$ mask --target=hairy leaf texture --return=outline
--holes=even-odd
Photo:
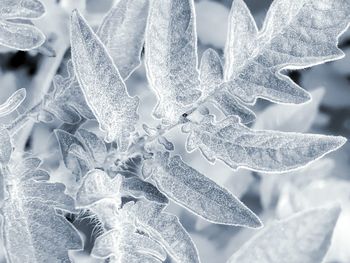
[[[6,116],[7,115],[15,111],[20,105],[24,100],[26,97],[26,90],[23,88],[21,88],[13,93],[4,103],[0,105],[0,117]]]
[[[187,142],[187,148],[189,152],[199,148],[205,157],[211,162],[215,162],[216,159],[220,159],[233,168],[244,167],[253,170],[265,172],[284,172],[301,167],[339,148],[346,142],[346,138],[339,136],[331,136],[307,134],[276,132],[278,131],[265,131],[253,130],[241,124],[237,117],[229,117],[220,122],[213,122],[213,115],[208,115],[203,118],[202,123],[190,123],[187,127],[183,127],[185,132],[190,132]]]
[[[243,0],[236,0],[233,4],[230,16],[228,36],[225,51],[226,60],[225,65],[225,82],[221,87],[248,103],[254,103],[258,97],[281,103],[302,103],[310,99],[309,94],[302,89],[289,78],[281,73],[281,69],[298,69],[308,67],[328,61],[338,59],[344,56],[343,52],[337,48],[338,36],[348,27],[350,16],[350,3],[346,0],[299,0],[295,1],[283,0],[275,0],[270,8],[261,31],[259,33],[251,15]]]
[[[149,6],[149,0],[118,0],[104,18],[97,32],[97,34],[106,47],[114,62],[118,69],[121,76],[125,81],[132,73],[141,63],[141,53],[144,43],[144,38],[147,21]]]
[[[10,135],[7,129],[0,129],[0,168],[6,166],[10,160],[12,152],[12,145]]]
[[[151,87],[157,94],[159,101],[153,113],[156,118],[161,118],[166,123],[176,123],[181,115],[186,112],[189,108],[201,95],[199,79],[197,51],[197,38],[195,26],[195,17],[193,0],[156,0],[151,3],[148,25],[146,31],[145,58],[145,62],[148,80]]]
[[[167,254],[161,245],[150,237],[137,232],[137,230],[131,223],[123,223],[120,227],[111,230],[98,237],[95,242],[92,252],[91,252],[93,256],[100,258],[114,257],[115,262],[122,263],[139,263],[143,262],[152,263],[162,263],[166,258]]]
[[[136,198],[144,197],[149,200],[152,201],[160,203],[168,203],[168,201],[167,197],[163,194],[152,184],[148,182],[144,181],[138,177],[134,176],[134,177],[127,178],[123,178],[122,185],[122,191]]]
[[[200,70],[200,77],[202,92],[202,96],[205,98],[210,98],[210,101],[214,103],[226,116],[233,116],[231,115],[239,116],[243,124],[251,122],[255,120],[255,114],[251,110],[244,106],[233,96],[229,92],[216,89],[223,83],[224,79],[223,73],[223,69],[219,55],[215,51],[211,49],[207,49],[203,54],[201,61]]]
[[[134,130],[134,126],[138,120],[137,109],[139,102],[138,97],[130,97],[127,92],[126,87],[118,71],[106,49],[100,40],[89,26],[83,17],[75,10],[72,15],[71,20],[71,40],[72,60],[75,73],[87,102],[97,119],[100,125],[100,129],[106,132],[105,141],[110,142],[127,137],[130,132]]]
[[[33,49],[38,47],[42,45],[45,41],[45,36],[39,29],[32,25],[25,23],[19,23],[11,21],[3,20],[2,21],[0,16],[0,44],[7,47],[25,51]]]
[[[211,222],[222,224],[243,226],[256,228],[262,225],[258,217],[248,208],[233,195],[199,172],[182,161],[180,156],[169,157],[169,153],[165,153],[157,152],[155,158],[145,161],[143,172],[145,176],[150,176],[160,190],[169,198],[182,205],[194,213]]]
[[[287,219],[269,225],[239,249],[228,261],[228,263],[249,263],[253,262],[270,263],[279,263],[322,262],[324,256],[329,248],[333,230],[337,221],[340,211],[339,207],[330,207],[326,208],[319,208],[305,211],[297,214]]]
[[[68,250],[73,249],[82,249],[81,239],[78,233],[63,217],[57,213],[56,209],[61,209],[69,211],[74,211],[74,200],[64,193],[65,185],[58,183],[48,183],[46,180],[50,177],[46,171],[37,169],[41,161],[36,158],[23,159],[22,165],[16,167],[15,164],[11,164],[9,170],[2,170],[7,187],[6,188],[8,196],[4,203],[2,210],[3,220],[3,236],[8,262],[29,263],[55,262],[59,263],[66,262],[70,262],[68,255]]]
[[[1,0],[0,3],[0,15],[1,19],[12,19],[21,18],[32,19],[36,19],[42,16],[45,12],[45,8],[43,4],[39,1],[37,0]]]
[[[131,218],[134,218],[136,225],[143,229],[154,239],[161,243],[166,250],[176,262],[189,263],[193,263],[200,262],[197,250],[191,238],[181,224],[176,216],[163,212],[166,205],[143,200],[135,203],[131,202],[124,205],[122,211]]]

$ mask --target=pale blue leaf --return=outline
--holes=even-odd
[[[0,18],[3,19],[13,19],[17,18],[36,19],[42,16],[45,12],[45,8],[43,4],[39,1],[37,0],[1,0],[0,3]]]
[[[15,91],[4,103],[0,105],[0,117],[6,116],[7,115],[15,111],[20,105],[24,100],[26,97],[26,90],[23,88],[20,89]]]

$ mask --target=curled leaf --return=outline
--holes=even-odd
[[[13,93],[4,103],[0,105],[0,117],[6,116],[7,115],[15,111],[20,105],[24,100],[26,97],[26,90],[23,88],[21,88]]]

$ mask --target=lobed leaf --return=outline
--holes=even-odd
[[[122,211],[131,218],[135,219],[136,224],[146,231],[150,236],[162,244],[166,250],[176,262],[189,263],[193,263],[200,262],[197,250],[191,238],[181,224],[176,216],[163,212],[162,212],[166,205],[142,200],[135,203],[131,202],[124,205]]]
[[[139,99],[135,97],[130,97],[127,92],[126,87],[117,69],[102,42],[88,25],[84,18],[75,10],[72,15],[71,20],[71,40],[72,60],[75,73],[85,97],[87,103],[93,112],[100,125],[100,129],[106,132],[105,141],[110,142],[127,137],[130,132],[134,130],[134,126],[138,120],[137,109],[139,103]]]
[[[167,197],[182,205],[190,211],[213,223],[251,227],[254,228],[261,227],[261,222],[257,216],[233,195],[228,191],[183,162],[179,155],[169,158],[169,153],[164,153],[158,152],[153,160],[147,160],[144,165],[144,172],[145,176],[149,176],[156,184],[159,190],[163,192]]]
[[[192,123],[183,129],[186,132],[190,132],[187,142],[187,148],[189,152],[199,148],[205,157],[211,162],[219,159],[223,161],[232,168],[244,167],[252,170],[264,172],[285,172],[299,168],[341,147],[346,141],[345,137],[337,136],[330,136],[309,134],[289,133],[273,131],[265,131],[253,130],[241,124],[237,117],[229,117],[220,122],[213,123],[213,116],[207,115],[201,123]]]
[[[38,47],[42,45],[45,41],[45,35],[36,27],[26,23],[17,23],[4,20],[0,20],[0,44],[10,48],[12,48],[25,51],[33,49]]]
[[[19,18],[32,19],[36,19],[44,15],[45,11],[45,7],[44,6],[40,1],[36,0],[1,0],[0,3],[0,18],[3,19],[15,19]]]
[[[242,0],[238,0],[233,3],[230,19],[230,29],[225,51],[226,56],[225,77],[226,82],[221,87],[247,103],[254,103],[257,97],[263,98],[280,103],[292,103],[296,104],[305,102],[310,99],[310,95],[296,84],[289,78],[281,73],[281,69],[300,69],[340,58],[344,56],[343,52],[337,48],[338,36],[349,26],[350,10],[350,3],[346,0],[299,0],[295,1],[283,0],[275,0],[269,10],[262,30],[256,34],[256,27],[247,7]]]
[[[148,81],[152,89],[156,92],[158,99],[158,103],[152,114],[157,118],[161,118],[166,123],[176,123],[181,115],[187,111],[191,105],[199,98],[201,94],[200,90],[199,75],[197,68],[198,64],[197,51],[197,38],[195,26],[195,13],[193,0],[156,0],[151,3],[148,25],[146,29],[145,60]]]
[[[23,88],[20,89],[15,91],[4,103],[0,105],[0,117],[6,116],[7,115],[15,111],[20,105],[24,100],[26,97],[26,90]]]
[[[330,245],[332,234],[340,212],[339,207],[329,207],[327,208],[321,208],[313,209],[298,213],[291,217],[272,224],[266,227],[259,233],[239,249],[228,261],[228,263],[248,263],[252,262],[271,263],[279,263],[322,262],[323,259]]]
[[[97,34],[109,52],[121,76],[125,81],[132,73],[141,63],[141,53],[144,43],[144,38],[147,21],[149,6],[149,0],[118,0],[104,18],[97,32]]]

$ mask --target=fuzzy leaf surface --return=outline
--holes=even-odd
[[[101,41],[89,26],[83,17],[75,10],[72,15],[71,20],[71,38],[72,60],[75,73],[88,105],[89,105],[100,125],[100,129],[106,133],[105,140],[108,142],[127,137],[134,127],[138,119],[137,111],[139,99],[135,97],[130,97],[127,92],[125,84],[122,79],[118,70],[112,60],[105,47]]]
[[[16,110],[24,100],[26,97],[26,90],[23,88],[21,88],[13,93],[4,103],[0,105],[0,117],[6,116]]]
[[[228,263],[248,263],[252,262],[271,263],[298,263],[303,262],[307,263],[320,262],[321,263],[330,245],[332,234],[340,212],[339,207],[331,207],[329,208],[319,208],[306,211],[296,214],[289,218],[272,224],[266,227],[259,233],[239,249],[228,261]]]
[[[45,8],[43,4],[39,1],[37,0],[1,0],[0,3],[0,18],[3,19],[14,19],[19,18],[32,19],[36,19],[42,16],[45,12]]]
[[[158,152],[154,160],[147,160],[144,165],[144,174],[150,176],[160,190],[169,198],[180,204],[192,212],[211,222],[222,224],[243,226],[256,228],[262,226],[259,218],[248,208],[233,195],[199,172],[182,161],[180,156],[169,157],[169,153],[164,153]]]
[[[141,53],[144,43],[144,38],[147,21],[149,6],[149,0],[120,0],[114,5],[104,18],[97,32],[97,34],[106,47],[114,62],[118,69],[121,76],[125,81],[131,74],[141,63]]]
[[[199,123],[192,123],[183,128],[185,132],[190,132],[187,142],[187,150],[192,151],[199,148],[205,157],[211,162],[215,162],[216,159],[220,159],[233,168],[244,167],[253,170],[265,172],[284,172],[301,167],[341,147],[346,141],[345,137],[294,133],[289,133],[273,131],[265,131],[253,130],[240,123],[238,118],[234,117],[227,118],[220,122],[213,123],[213,116],[208,115]]]
[[[145,62],[148,80],[151,87],[156,93],[158,97],[158,103],[153,113],[156,118],[160,118],[167,123],[173,123],[177,122],[180,116],[188,110],[190,105],[196,101],[201,95],[199,79],[197,51],[197,38],[195,26],[195,17],[193,0],[156,0],[151,3],[148,25],[146,31]]]
[[[225,52],[226,56],[225,74],[225,82],[222,87],[247,103],[254,103],[257,97],[263,98],[280,103],[291,103],[296,104],[305,102],[310,99],[310,95],[289,78],[281,73],[281,69],[300,69],[344,57],[343,52],[337,48],[338,37],[349,26],[350,10],[350,3],[346,0],[299,0],[295,1],[283,0],[277,0],[272,3],[265,20],[262,30],[258,33],[253,19],[243,0],[236,0],[232,6],[228,36]]]

